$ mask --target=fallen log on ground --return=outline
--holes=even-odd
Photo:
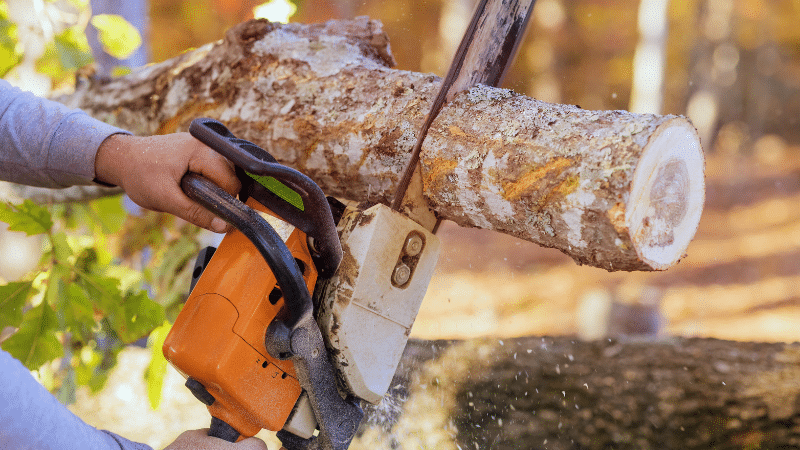
[[[561,250],[577,262],[611,270],[664,270],[680,260],[697,228],[704,200],[704,159],[695,128],[683,117],[634,114],[622,111],[588,111],[575,106],[544,103],[506,90],[479,86],[458,95],[442,109],[425,142],[421,157],[422,193],[435,215],[462,225],[492,229]],[[222,120],[238,136],[268,149],[278,160],[311,176],[328,194],[352,200],[389,203],[425,115],[441,81],[437,76],[392,69],[393,59],[380,23],[363,18],[315,25],[282,25],[261,21],[249,21],[229,30],[225,39],[114,80],[82,80],[74,94],[59,100],[140,135],[185,130],[191,120],[202,115]]]
[[[570,450],[574,449],[701,450],[716,448],[798,448],[800,437],[800,344],[743,343],[711,339],[611,340],[583,342],[566,337],[554,338],[527,337],[514,339],[453,342],[410,341],[394,383],[392,395],[379,406],[368,410],[368,419],[351,449],[531,449]]]

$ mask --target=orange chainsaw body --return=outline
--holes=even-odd
[[[267,326],[276,318],[285,318],[288,314],[284,307],[284,299],[277,290],[275,277],[257,248],[237,229],[225,236],[199,279],[166,339],[163,348],[164,355],[182,375],[195,379],[216,399],[208,408],[212,416],[225,421],[245,437],[253,436],[262,429],[277,431],[283,427],[302,392],[291,361],[274,359],[267,352],[264,341]],[[309,252],[305,233],[295,228],[285,243],[296,259],[302,262],[300,266],[306,286],[312,292],[318,275]],[[270,214],[269,210],[251,198],[245,204],[260,212]]]

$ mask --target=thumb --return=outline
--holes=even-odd
[[[236,445],[237,450],[268,450],[267,445],[261,440],[255,437],[252,437],[239,441]]]

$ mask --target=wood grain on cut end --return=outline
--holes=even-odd
[[[643,151],[633,177],[629,206],[626,213],[626,221],[632,242],[642,260],[656,270],[663,270],[675,264],[684,254],[697,229],[704,204],[704,158],[697,132],[686,119],[675,119],[661,125],[653,134]]]

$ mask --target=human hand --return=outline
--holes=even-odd
[[[231,443],[215,437],[208,436],[208,429],[201,429],[183,432],[173,443],[163,449],[166,450],[266,450],[268,449],[265,443],[259,439],[254,437],[248,438],[236,443]]]
[[[121,187],[136,204],[150,210],[170,213],[203,228],[218,232],[229,231],[229,224],[186,196],[179,185],[184,174],[189,171],[201,174],[231,194],[236,195],[241,186],[231,162],[187,133],[177,133],[167,135],[140,137],[118,134],[108,137],[98,149],[95,161],[95,177],[99,181]]]

